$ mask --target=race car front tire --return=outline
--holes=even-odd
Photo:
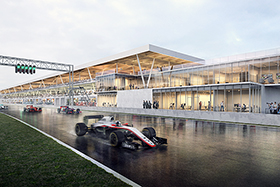
[[[88,130],[88,127],[83,123],[77,123],[75,127],[75,131],[77,136],[81,136],[85,135]]]
[[[155,132],[154,128],[150,127],[145,127],[142,131],[142,132],[147,138],[152,139],[154,137],[156,137],[156,130]]]
[[[124,134],[120,131],[112,131],[114,132],[110,133],[109,138],[111,145],[115,147],[119,147],[125,139]]]

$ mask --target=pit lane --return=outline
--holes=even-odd
[[[23,106],[10,105],[8,110],[3,111],[26,122],[51,135],[107,166],[126,177],[143,186],[260,186],[275,185],[280,183],[280,158],[279,160],[280,147],[278,140],[280,128],[264,127],[260,127],[198,121],[177,120],[154,117],[145,117],[130,115],[112,114],[117,119],[124,123],[133,124],[137,129],[141,130],[147,126],[154,127],[159,137],[167,138],[168,144],[155,149],[142,149],[135,151],[122,148],[117,148],[111,147],[108,141],[87,135],[82,137],[77,137],[74,131],[74,127],[77,122],[82,122],[85,115],[94,115],[99,113],[83,111],[81,115],[75,115],[57,114],[55,108],[43,108],[43,113],[23,113]]]

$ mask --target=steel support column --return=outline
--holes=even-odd
[[[62,84],[64,84],[63,80],[61,76],[62,75],[59,75],[61,80]]]
[[[89,68],[87,68],[90,79],[92,82],[92,78]]]
[[[151,76],[154,64],[155,60],[155,59],[154,57],[150,71],[148,80],[147,85],[147,89],[149,87],[149,83]]]
[[[251,113],[251,107],[252,109],[251,104],[251,83],[249,86],[249,113]]]
[[[44,89],[46,87],[43,80],[42,81],[42,82],[44,86]]]
[[[137,59],[139,67],[142,80],[143,84],[143,88],[145,88],[145,82],[142,71],[139,59],[138,54],[136,54]]]

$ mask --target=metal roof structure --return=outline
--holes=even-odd
[[[138,72],[142,73],[143,70],[149,70],[154,68],[172,66],[180,66],[184,64],[198,65],[202,65],[206,62],[202,59],[191,56],[181,53],[148,44],[147,45],[104,58],[75,67],[73,79],[73,82],[88,80],[94,80],[97,74],[102,74],[107,71],[114,73],[133,75],[138,75]],[[36,89],[40,88],[44,89],[50,86],[69,84],[69,77],[68,73],[61,73],[63,74],[58,74],[25,83],[12,87],[5,89],[0,91],[3,94],[7,94]]]

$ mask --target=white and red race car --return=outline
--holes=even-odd
[[[87,132],[91,133],[95,136],[103,138],[108,139],[111,145],[117,147],[121,146],[122,147],[131,149],[136,150],[140,147],[140,142],[143,147],[148,147],[152,148],[163,144],[167,144],[167,139],[163,138],[157,137],[154,128],[148,127],[143,128],[142,133],[137,129],[132,126],[134,125],[129,125],[126,123],[122,125],[119,121],[115,121],[113,116],[94,115],[92,116],[84,116],[84,123],[77,123],[75,127],[75,131],[78,136],[84,136]],[[89,127],[85,124],[87,124],[89,119],[102,119],[93,123]]]

